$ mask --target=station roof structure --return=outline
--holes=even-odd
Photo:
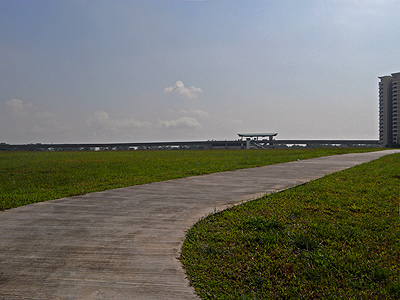
[[[263,138],[268,137],[270,142],[271,141],[272,141],[274,136],[275,136],[279,133],[239,133],[238,135],[243,142],[243,138],[248,139],[253,139],[258,141],[260,139],[258,138]]]
[[[273,137],[278,135],[278,133],[273,132],[271,133],[238,133],[238,136],[241,138],[257,138],[257,139],[261,137],[269,137],[271,139]]]
[[[277,135],[279,133],[239,133],[238,136],[241,137],[272,137]]]

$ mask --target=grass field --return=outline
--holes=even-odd
[[[400,154],[396,154],[322,178],[304,185],[237,206],[207,217],[196,224],[188,233],[182,249],[181,258],[191,282],[203,299],[400,299]]]
[[[320,148],[316,149],[255,150],[223,150],[201,151],[121,151],[99,152],[0,152],[0,210],[16,207],[32,203],[115,188],[203,174],[278,163],[300,159],[352,152],[359,152],[372,151],[378,149],[352,148]]]

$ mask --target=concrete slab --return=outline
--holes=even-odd
[[[199,299],[188,283],[180,263],[177,259],[186,230],[206,214],[244,200],[254,199],[267,193],[278,191],[399,151],[388,150],[370,153],[339,155],[262,167],[187,178],[112,190],[40,203],[0,212],[0,299],[189,299]]]

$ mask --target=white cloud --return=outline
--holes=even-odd
[[[206,112],[202,110],[198,109],[192,110],[188,110],[190,111],[186,110],[183,109],[179,111],[182,113],[188,115],[195,115],[201,117],[208,117],[210,116],[209,113]]]
[[[25,127],[25,131],[34,131],[35,128],[40,128],[40,131],[53,131],[54,127],[57,123],[58,119],[57,115],[51,112],[46,110],[42,111],[40,108],[35,106],[31,103],[25,103],[19,99],[14,99],[7,101],[5,101],[5,105],[3,111],[2,118],[6,119],[10,126],[15,125],[21,127]]]
[[[59,123],[59,119],[57,115],[52,112],[46,110],[42,110],[31,103],[27,103],[20,99],[11,99],[0,104],[0,135],[2,139],[5,139],[10,142],[17,142],[17,143],[30,141],[35,142],[41,142],[45,136],[53,134],[59,131],[62,127]]]
[[[173,87],[168,87],[164,89],[164,92],[165,94],[172,93],[178,94],[185,98],[191,99],[195,99],[197,98],[197,94],[203,92],[201,88],[193,87],[195,86],[185,87],[182,81],[177,81]]]
[[[29,113],[32,109],[33,105],[30,103],[24,104],[22,100],[18,99],[12,99],[10,100],[5,102],[6,109],[8,109],[10,113],[14,116],[19,116],[29,114]]]
[[[201,117],[209,117],[210,115],[206,112],[199,109],[195,110],[194,109],[194,113]]]
[[[13,99],[5,102],[5,108],[4,110],[5,114],[3,117],[11,118],[16,121],[25,123],[29,124],[30,123],[46,123],[50,125],[54,125],[58,119],[57,115],[51,112],[46,110],[42,111],[37,107],[36,107],[31,103],[25,103],[19,99]]]
[[[168,128],[200,128],[202,127],[200,123],[198,122],[196,118],[184,117],[182,117],[176,120],[164,121],[159,121],[159,122],[163,127]]]
[[[150,124],[146,122],[141,122],[134,119],[133,118],[129,119],[111,119],[106,111],[97,111],[86,121],[89,127],[114,131],[116,130],[130,128],[135,128],[150,127]]]

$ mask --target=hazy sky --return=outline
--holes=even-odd
[[[400,0],[304,0],[224,1],[220,0],[198,1],[170,0],[148,1],[90,0],[46,1],[0,0],[0,143],[82,143],[237,139],[237,133],[260,132],[278,132],[277,139],[378,139],[378,77],[400,71]]]

